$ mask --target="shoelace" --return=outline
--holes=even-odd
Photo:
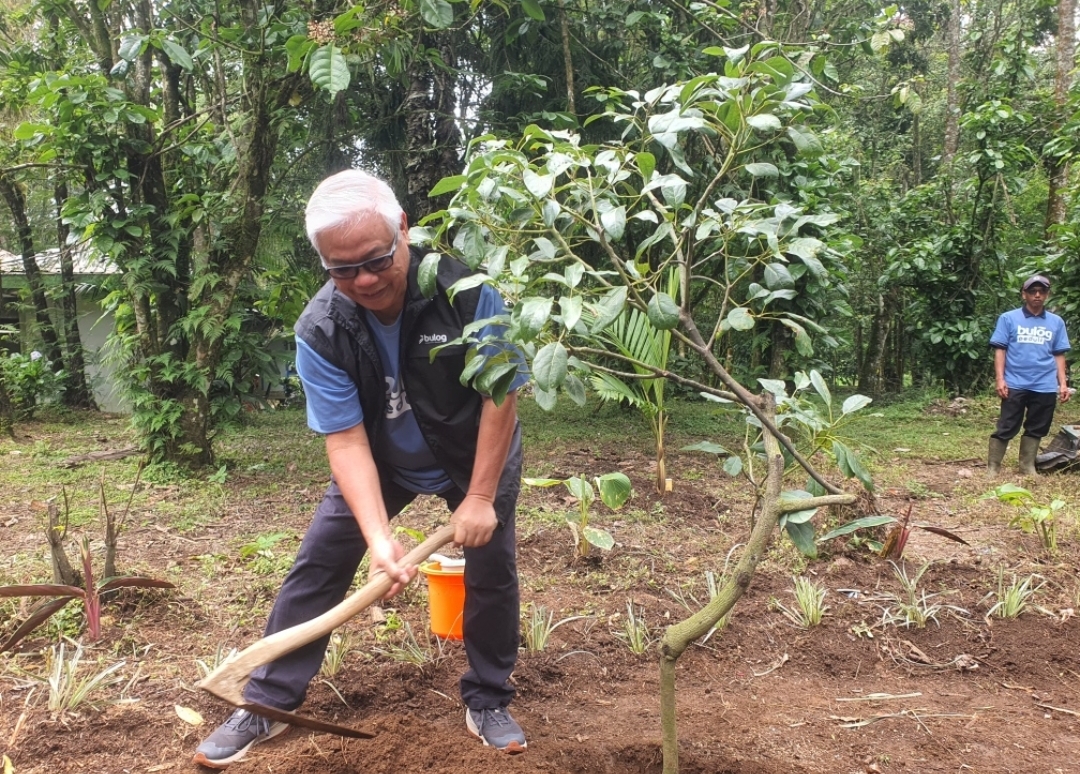
[[[239,709],[227,720],[225,725],[230,728],[239,731],[247,729],[253,722],[255,725],[255,729],[257,733],[264,733],[268,730],[269,722],[265,719],[246,710]]]
[[[482,711],[482,720],[486,726],[488,721],[492,722],[496,725],[502,726],[511,724],[507,714],[501,709],[486,709]]]

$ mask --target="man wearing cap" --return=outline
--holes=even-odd
[[[1050,430],[1057,401],[1066,402],[1070,395],[1067,385],[1065,355],[1071,348],[1063,319],[1045,308],[1050,290],[1050,281],[1045,275],[1032,275],[1022,285],[1023,306],[1000,315],[989,343],[994,350],[996,391],[1002,402],[995,432],[990,436],[987,469],[987,475],[997,475],[1009,442],[1023,427],[1019,454],[1019,472],[1025,475],[1033,475],[1040,441]]]

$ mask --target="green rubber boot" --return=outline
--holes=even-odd
[[[986,476],[991,477],[996,476],[1000,474],[1000,467],[1008,446],[1008,442],[994,438],[990,438],[986,471]]]
[[[1041,439],[1026,436],[1022,436],[1019,452],[1019,474],[1032,476],[1036,475],[1035,460],[1038,453]]]

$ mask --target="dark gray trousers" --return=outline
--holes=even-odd
[[[1057,401],[1057,393],[1040,393],[1027,390],[1010,388],[1008,398],[1001,401],[1000,411],[995,431],[990,437],[1006,442],[1010,441],[1020,430],[1023,423],[1023,435],[1040,439],[1045,437],[1050,432]]]
[[[520,487],[522,454],[518,427],[498,486],[495,509],[499,524],[490,542],[484,546],[464,549],[466,598],[463,620],[463,637],[469,668],[459,682],[463,702],[472,709],[504,707],[512,700],[515,690],[508,680],[516,663],[520,632],[515,525],[516,503]],[[265,633],[269,635],[319,616],[344,599],[367,547],[362,534],[336,483],[332,481],[305,535],[294,564],[285,579],[268,620]],[[255,670],[243,694],[250,701],[290,711],[302,705],[309,682],[318,673],[329,639],[330,634]],[[388,514],[395,517],[417,495],[396,484],[383,482],[383,495]],[[465,493],[456,487],[441,495],[452,512],[461,502]]]

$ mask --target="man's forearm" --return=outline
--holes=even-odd
[[[481,497],[493,501],[497,490],[516,427],[516,391],[507,395],[502,404],[497,406],[492,399],[484,397],[477,442],[477,450],[468,492],[467,494]]]
[[[381,538],[391,539],[388,517],[382,497],[378,474],[363,424],[326,436],[326,449],[331,471],[368,544]]]
[[[998,381],[1002,381],[1004,377],[1006,357],[1006,349],[995,348],[994,360],[995,372],[995,376]]]

